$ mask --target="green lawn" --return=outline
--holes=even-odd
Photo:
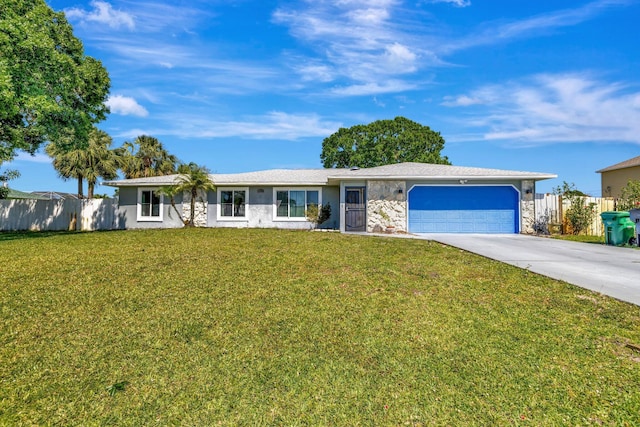
[[[574,241],[585,243],[598,244],[605,245],[605,240],[604,236],[575,235],[569,235],[554,235],[548,236],[555,239]],[[629,249],[637,250],[640,248],[636,245],[631,246],[632,245],[622,245]]]
[[[640,308],[449,247],[428,241],[320,233],[267,230],[182,229],[178,230],[45,234],[0,234],[0,425],[132,425],[407,425],[640,425],[640,349]]]
[[[563,240],[567,240],[586,243],[605,244],[604,236],[579,235],[567,234],[561,235],[557,234],[555,235],[550,235],[551,239],[552,238]]]

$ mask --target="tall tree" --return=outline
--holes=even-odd
[[[180,165],[178,169],[179,175],[176,180],[176,185],[163,188],[162,192],[171,198],[171,204],[176,212],[182,219],[185,226],[195,226],[195,208],[198,197],[198,193],[202,192],[215,191],[215,186],[209,175],[210,171],[206,167],[197,165],[196,163],[192,163]],[[175,201],[175,195],[186,192],[190,194],[190,215],[188,219],[183,218],[181,213],[177,209]],[[200,203],[206,203],[206,200],[201,198]]]
[[[99,178],[108,179],[113,179],[117,177],[117,171],[120,165],[117,151],[110,149],[113,140],[107,133],[95,128],[89,133],[87,143],[80,143],[74,148],[61,147],[54,143],[50,143],[45,150],[53,159],[53,165],[63,179],[76,178],[78,182],[78,197],[83,198],[83,180],[87,181],[88,188],[87,197],[93,199],[95,184]]]
[[[392,120],[379,120],[366,125],[357,125],[350,128],[341,128],[335,133],[323,140],[321,158],[324,168],[365,167],[373,167],[382,165],[406,162],[414,162],[444,164],[450,164],[447,157],[440,156],[445,143],[440,133],[432,130],[428,127],[402,117],[397,117]]]
[[[110,82],[107,71],[99,61],[84,54],[82,43],[73,34],[72,28],[62,12],[55,12],[42,0],[1,0],[0,5],[0,164],[15,157],[17,150],[23,150],[32,154],[45,142],[54,140],[60,149],[71,148],[78,141],[86,141],[93,124],[105,119],[108,109],[105,102],[109,92]]]
[[[158,139],[147,135],[138,136],[133,142],[125,142],[123,146],[118,150],[122,161],[121,167],[126,179],[135,178],[168,175],[175,173],[178,160],[176,156],[169,154]]]

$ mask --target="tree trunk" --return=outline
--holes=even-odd
[[[94,192],[95,182],[88,181],[88,192],[87,197],[88,199],[92,199],[94,196]]]
[[[78,179],[78,197],[79,199],[83,199],[84,198],[83,193],[83,178],[82,176],[78,176],[77,181]]]
[[[195,205],[197,194],[197,189],[193,188],[191,191],[191,199],[190,203],[191,207],[190,218],[190,222],[191,226],[195,226]]]
[[[177,208],[175,201],[175,199],[173,195],[171,195],[170,198],[170,203],[176,213],[185,226],[189,225],[188,224],[188,223],[184,218],[180,212]]]

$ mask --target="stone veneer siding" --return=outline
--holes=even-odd
[[[200,190],[196,198],[195,209],[194,225],[197,227],[207,227],[207,196],[204,192]],[[186,191],[183,193],[182,214],[184,219],[189,219],[191,212],[191,193]]]
[[[523,180],[521,186],[521,234],[534,234],[535,232],[534,228],[535,216],[535,202],[534,198],[535,194],[535,185],[534,181],[528,180]],[[529,193],[526,192],[530,189]]]
[[[405,181],[367,181],[367,232],[384,232],[392,230],[395,231],[406,232],[407,222],[407,194]],[[389,226],[394,228],[387,230]]]

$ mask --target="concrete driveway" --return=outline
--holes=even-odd
[[[640,250],[610,246],[566,241],[541,237],[522,235],[439,234],[420,234],[420,238],[432,240],[522,268],[556,279],[560,280],[628,302],[640,305]]]

